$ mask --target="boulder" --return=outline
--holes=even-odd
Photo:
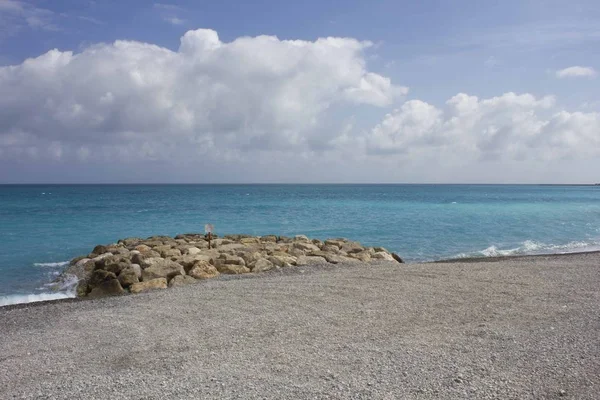
[[[144,244],[141,244],[134,247],[134,250],[138,251],[141,253],[147,252],[152,250],[152,248],[151,247]]]
[[[90,286],[93,287],[98,285],[103,282],[110,280],[117,279],[117,277],[114,273],[103,270],[96,270],[94,271],[93,271],[90,277],[89,282]]]
[[[182,252],[183,254],[188,255],[195,255],[201,253],[201,249],[200,249],[197,247],[189,247],[183,251]]]
[[[369,252],[367,251],[361,251],[363,252],[352,253],[348,254],[349,257],[357,259],[364,262],[368,262],[371,261],[371,256]]]
[[[260,239],[256,237],[244,237],[246,238],[242,238],[238,241],[242,244],[247,245],[260,244]]]
[[[158,278],[133,284],[130,288],[130,293],[136,294],[156,289],[167,289],[167,282],[166,278]]]
[[[289,250],[289,255],[296,257],[298,257],[306,255],[304,251],[296,248],[291,248],[293,249]]]
[[[224,265],[238,265],[245,266],[246,263],[245,263],[244,259],[236,255],[226,254],[220,254],[217,259],[214,260],[214,262],[215,266]]]
[[[176,258],[181,256],[182,254],[180,250],[176,248],[174,248],[169,250],[161,252],[161,256],[164,258]]]
[[[141,279],[142,275],[142,269],[140,265],[136,264],[131,264],[130,268],[135,272],[138,279]]]
[[[122,270],[118,276],[118,281],[120,282],[121,286],[125,288],[129,287],[134,284],[139,282],[139,278],[137,273],[132,267]]]
[[[277,254],[267,257],[268,260],[276,266],[280,267],[284,267],[288,265],[295,265],[297,260],[297,258],[288,254]]]
[[[295,241],[299,241],[310,242],[310,240],[307,236],[303,235],[296,235],[293,240]]]
[[[240,243],[231,243],[227,244],[223,244],[218,247],[219,252],[234,252],[238,250],[246,248],[246,246]]]
[[[179,264],[170,260],[162,260],[154,263],[142,271],[142,280],[147,281],[159,278],[166,278],[168,281],[178,275],[185,275],[184,267]]]
[[[104,254],[109,252],[106,246],[100,245],[99,245],[95,247],[94,248],[92,251],[93,254],[99,255]]]
[[[297,266],[318,265],[327,264],[327,262],[324,257],[314,256],[301,256],[297,258],[296,264]]]
[[[213,266],[209,263],[205,261],[201,260],[202,261],[197,261],[189,271],[189,276],[199,280],[210,279],[216,277],[220,274],[218,270]]]
[[[195,281],[197,280],[190,276],[179,275],[172,278],[168,284],[169,288],[173,287],[177,287],[186,285],[197,282]]]
[[[293,246],[296,250],[297,249],[307,252],[306,251],[310,252],[315,251],[319,251],[320,249],[319,247],[314,244],[313,243],[300,241],[301,242],[295,242]]]
[[[223,274],[242,274],[249,273],[250,269],[242,265],[228,264],[220,264],[222,265],[217,265],[216,267],[219,272]]]
[[[375,252],[375,253],[371,255],[371,256],[372,259],[376,259],[390,261],[394,261],[394,259],[391,254],[390,254],[386,252]]]
[[[277,241],[277,236],[273,235],[268,235],[260,237],[260,241],[266,243],[276,243]]]
[[[253,265],[252,266],[252,272],[262,272],[270,270],[274,268],[275,266],[272,262],[266,259],[262,258],[256,261],[255,261]]]
[[[139,265],[141,265],[142,269],[145,269],[155,264],[166,260],[160,257],[152,257],[150,258],[146,258],[141,261]]]
[[[335,239],[328,239],[324,241],[324,245],[337,247],[339,249],[343,246],[344,242],[343,240]]]
[[[115,274],[104,270],[95,270],[91,275],[88,285],[88,290],[90,290],[88,296],[95,297],[99,297],[103,296],[112,295],[122,294],[124,291]]]
[[[152,250],[141,252],[139,254],[137,253],[133,254],[131,258],[132,263],[137,264],[143,266],[144,264],[144,260],[151,258],[161,258],[160,254],[159,253]]]
[[[186,273],[199,261],[203,261],[209,263],[214,260],[215,256],[213,256],[206,254],[197,254],[195,255],[186,255],[173,261],[177,262],[183,266]]]
[[[163,241],[159,240],[147,240],[142,244],[144,244],[152,248],[153,248],[164,245]]]
[[[335,254],[339,254],[340,250],[340,248],[336,246],[332,245],[325,244],[321,247],[321,251]]]
[[[395,253],[391,253],[391,254],[394,259],[395,260],[399,263],[404,263],[403,259],[397,254]]]
[[[140,238],[127,238],[118,241],[118,244],[122,244],[124,246],[128,248],[132,248],[138,245],[143,240]]]
[[[262,258],[263,258],[263,256],[260,252],[256,252],[248,251],[249,252],[244,252],[236,254],[244,260],[246,265],[249,265],[254,263],[258,260]]]
[[[127,261],[122,261],[106,264],[103,269],[107,271],[112,272],[116,275],[118,275],[124,270],[131,266],[131,264],[128,259]]]
[[[101,282],[97,286],[93,287],[87,297],[100,297],[113,295],[117,295],[125,293],[125,292],[120,283],[117,279],[112,279]]]

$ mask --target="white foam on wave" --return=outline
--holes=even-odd
[[[519,247],[507,249],[501,249],[494,245],[482,250],[471,253],[463,253],[459,254],[454,258],[485,257],[493,257],[519,255],[554,254],[563,254],[594,251],[600,251],[600,242],[595,242],[575,241],[564,244],[546,244],[539,242],[528,240],[522,243]]]
[[[0,297],[0,307],[10,305],[47,301],[64,299],[76,297],[76,290],[78,283],[78,278],[75,276],[70,274],[66,274],[57,282],[50,283],[44,285],[40,290],[53,290],[53,292],[47,292],[19,295],[12,295]]]
[[[18,295],[12,295],[0,297],[0,307],[5,306],[17,304],[30,303],[37,302],[70,298],[75,298],[75,293],[60,292],[55,293],[42,293],[38,294]]]
[[[43,263],[34,263],[33,265],[37,267],[61,267],[65,266],[69,264],[69,261],[64,261],[62,262]]]

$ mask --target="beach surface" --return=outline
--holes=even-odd
[[[0,307],[0,398],[49,399],[164,399],[230,398],[249,399],[325,398],[396,399],[462,398],[483,399],[533,399],[554,398],[597,399],[600,392],[600,253],[427,264],[403,264],[384,262],[372,265],[296,267],[252,276],[225,277],[170,290],[94,300],[74,300]]]

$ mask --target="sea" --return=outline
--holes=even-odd
[[[218,235],[241,233],[256,235],[272,234],[290,236],[301,234],[320,239],[342,237],[359,241],[364,244],[382,246],[401,255],[409,263],[455,258],[529,254],[562,253],[600,250],[600,186],[523,185],[311,184],[253,184],[191,185],[0,185],[0,306],[4,305],[73,297],[74,282],[52,283],[74,257],[90,253],[95,245],[113,243],[122,238],[202,232],[205,224],[211,223]]]

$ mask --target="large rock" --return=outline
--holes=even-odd
[[[183,257],[173,260],[183,266],[186,273],[199,261],[203,261],[209,263],[213,261],[218,255],[200,254],[194,255],[184,255]]]
[[[181,252],[185,255],[195,255],[201,253],[202,250],[197,247],[191,246],[193,247],[188,247],[184,250]]]
[[[166,278],[158,278],[134,284],[130,288],[130,293],[136,294],[152,290],[159,289],[167,289],[167,282]]]
[[[195,281],[197,280],[190,276],[178,275],[173,278],[168,284],[168,288],[175,287],[183,286],[197,282]]]
[[[153,264],[142,271],[142,280],[147,281],[159,278],[166,278],[168,281],[178,275],[185,275],[185,271],[182,265],[179,264],[170,260],[161,260]]]
[[[272,262],[266,259],[262,258],[253,263],[252,268],[252,272],[262,272],[270,270],[274,268],[275,266]]]
[[[270,261],[270,262],[279,267],[285,267],[289,265],[295,265],[297,260],[297,258],[293,256],[289,255],[285,253],[281,254],[282,253],[277,253],[266,258]]]
[[[129,267],[132,269],[133,269],[136,274],[136,276],[139,278],[137,279],[141,279],[142,275],[142,269],[140,265],[136,264],[133,264]]]
[[[219,252],[234,252],[238,250],[246,248],[246,246],[242,244],[238,243],[232,243],[228,244],[223,244],[218,247]]]
[[[161,258],[159,253],[152,250],[147,250],[149,251],[140,251],[140,253],[133,253],[131,259],[132,263],[137,264],[143,266],[144,264],[144,260],[151,258]]]
[[[295,242],[293,246],[296,250],[297,249],[307,252],[320,251],[320,249],[317,245],[313,244],[314,243],[299,241],[301,242]]]
[[[228,264],[220,264],[222,265],[217,265],[216,267],[219,272],[223,274],[242,274],[249,273],[250,269],[242,265]]]
[[[141,244],[134,247],[134,250],[138,251],[141,253],[149,251],[153,250],[152,249],[150,246],[143,244]]]
[[[126,288],[129,287],[134,284],[139,282],[138,274],[137,273],[134,269],[130,267],[125,269],[119,274],[118,279],[122,287]]]
[[[99,245],[95,247],[94,248],[92,251],[93,254],[99,255],[104,254],[109,252],[107,249],[107,247],[102,245]]]
[[[324,245],[337,247],[337,249],[339,249],[344,245],[345,241],[340,239],[328,239],[324,241]]]
[[[142,260],[141,261],[139,265],[141,265],[142,269],[145,269],[157,263],[159,263],[164,261],[166,260],[160,257],[152,257],[150,258],[146,258]]]
[[[297,258],[296,265],[299,266],[316,265],[320,265],[327,264],[327,262],[324,257],[314,256],[301,256]]]
[[[164,258],[176,258],[181,256],[183,254],[182,253],[179,249],[175,248],[169,250],[161,252],[161,256]]]
[[[246,238],[242,238],[238,241],[242,244],[245,245],[249,245],[260,244],[260,239],[256,237],[248,237]]]
[[[260,236],[260,241],[263,242],[272,243],[276,243],[277,241],[277,236],[273,235],[266,235],[261,237]]]
[[[263,256],[260,252],[248,251],[247,252],[243,252],[236,254],[244,260],[246,265],[249,265],[254,263],[258,260],[264,257]]]
[[[243,258],[236,255],[226,254],[220,254],[217,259],[214,260],[214,263],[217,268],[221,265],[238,265],[245,266],[246,264]]]
[[[200,260],[202,261],[197,261],[189,271],[188,275],[198,280],[210,279],[216,277],[220,274],[218,270],[212,265],[206,261]]]
[[[114,273],[103,270],[95,270],[91,275],[90,279],[89,280],[89,284],[93,287],[98,285],[103,282],[114,279],[117,279],[117,277]]]
[[[125,293],[125,292],[119,281],[116,279],[111,279],[98,284],[93,288],[88,295],[90,297],[101,297],[106,296],[119,295]]]
[[[124,293],[124,291],[115,274],[104,270],[95,270],[91,275],[88,286],[91,291],[88,296],[94,297],[98,297],[112,295],[116,295]]]
[[[376,259],[390,261],[394,261],[394,259],[391,254],[382,251],[380,252],[376,252],[373,254],[371,256],[372,259]]]
[[[349,253],[348,256],[359,260],[365,262],[370,262],[371,260],[371,256],[369,252],[367,251],[361,251],[363,252]]]

